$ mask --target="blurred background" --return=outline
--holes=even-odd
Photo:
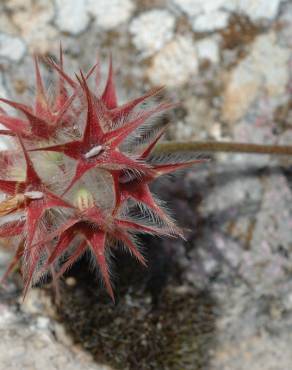
[[[171,203],[179,222],[190,229],[187,241],[163,242],[175,263],[175,273],[170,279],[159,315],[147,321],[150,304],[146,294],[134,298],[128,291],[124,311],[110,314],[122,320],[114,325],[121,330],[113,334],[123,342],[111,343],[109,331],[91,318],[84,326],[89,328],[90,336],[80,337],[76,328],[74,341],[81,345],[76,346],[61,324],[55,320],[56,314],[43,290],[35,289],[19,311],[17,291],[13,282],[0,301],[0,369],[109,369],[99,363],[123,369],[286,370],[292,369],[292,254],[291,235],[292,223],[291,162],[286,158],[272,158],[268,156],[219,154],[213,162],[203,168],[187,172],[183,178],[167,182],[159,189]],[[154,86],[165,85],[167,97],[182,104],[171,113],[171,122],[165,140],[216,140],[282,144],[292,144],[292,1],[267,0],[0,0],[0,96],[28,102],[34,85],[32,54],[57,57],[60,41],[64,49],[66,70],[72,74],[82,68],[87,69],[95,63],[98,53],[105,78],[109,56],[112,52],[120,103],[137,96]],[[79,311],[66,313],[65,320],[75,322],[88,315],[87,308],[82,306]],[[5,268],[7,255],[0,251],[0,270]],[[48,83],[52,77],[45,65],[41,67]],[[171,320],[180,322],[180,328],[171,330]],[[141,318],[134,321],[136,328],[129,324],[133,315]],[[82,351],[81,346],[94,355],[94,360]],[[128,324],[135,333],[132,338],[128,331]],[[180,338],[178,342],[171,341],[170,336]],[[112,360],[115,347],[119,355]],[[144,320],[152,330],[143,327]],[[189,329],[181,329],[186,321]],[[175,302],[184,302],[179,309]],[[207,321],[209,330],[202,329]],[[160,341],[159,330],[164,333]],[[181,323],[177,317],[182,312]]]

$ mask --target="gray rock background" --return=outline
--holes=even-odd
[[[66,68],[71,72],[93,65],[98,52],[102,62],[102,71],[106,73],[108,56],[112,52],[121,103],[156,85],[163,84],[167,86],[167,96],[182,103],[172,114],[170,127],[166,139],[171,140],[209,139],[260,143],[291,144],[292,112],[291,108],[292,76],[292,2],[276,0],[75,0],[8,0],[0,2],[0,95],[28,102],[34,82],[32,54],[57,55],[60,40],[64,48]],[[168,193],[181,224],[189,226],[188,244],[177,241],[174,248],[168,245],[182,272],[180,284],[166,288],[174,297],[196,291],[208,291],[215,303],[215,318],[210,345],[206,344],[207,361],[200,366],[194,361],[149,365],[148,369],[261,370],[292,370],[292,235],[291,159],[265,156],[219,154],[211,164],[183,174]],[[76,346],[65,332],[63,323],[57,322],[55,309],[44,290],[36,288],[22,305],[17,282],[10,281],[5,290],[1,289],[0,300],[0,369],[107,369],[99,364],[99,356],[92,358],[80,346]],[[149,303],[128,296],[125,308],[138,307],[148,307]],[[1,271],[7,262],[7,246],[3,246],[0,257]],[[188,316],[199,315],[190,304]],[[44,67],[44,71],[48,85],[51,77]],[[148,368],[140,363],[136,368]],[[1,141],[1,149],[8,145]],[[125,361],[120,368],[128,368]]]

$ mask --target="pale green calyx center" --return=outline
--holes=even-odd
[[[74,197],[74,203],[75,207],[79,209],[81,211],[83,211],[94,206],[94,199],[92,193],[86,189],[87,188],[81,187],[76,193]]]

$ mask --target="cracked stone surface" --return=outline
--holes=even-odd
[[[195,370],[287,370],[291,369],[292,323],[292,213],[291,158],[250,155],[228,155],[221,152],[209,163],[156,184],[154,190],[166,200],[186,232],[186,241],[179,240],[145,241],[150,261],[148,272],[135,270],[128,260],[123,264],[116,258],[115,276],[119,300],[115,308],[102,298],[102,290],[88,278],[81,262],[64,283],[62,304],[59,309],[52,303],[48,287],[34,289],[25,302],[21,303],[21,281],[17,272],[0,291],[0,370],[63,369]],[[0,3],[0,96],[30,102],[34,76],[31,54],[58,55],[60,40],[64,49],[66,69],[72,74],[80,68],[88,69],[95,61],[97,51],[100,57],[103,74],[107,71],[108,55],[112,53],[121,103],[157,85],[166,84],[166,96],[182,104],[172,112],[165,140],[220,140],[291,145],[292,39],[292,3],[288,0],[76,0],[8,0]],[[4,272],[10,257],[10,241],[2,241],[0,252],[0,273]],[[48,87],[52,77],[46,66],[41,66]],[[155,298],[163,285],[157,307],[151,307],[151,296]],[[1,139],[0,151],[9,147],[9,139]]]

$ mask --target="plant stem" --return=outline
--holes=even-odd
[[[158,144],[155,148],[154,154],[170,153],[185,152],[220,152],[243,153],[269,154],[278,155],[292,155],[292,146],[265,145],[256,144],[252,144],[232,142],[202,142],[199,141],[195,142],[166,142]]]

